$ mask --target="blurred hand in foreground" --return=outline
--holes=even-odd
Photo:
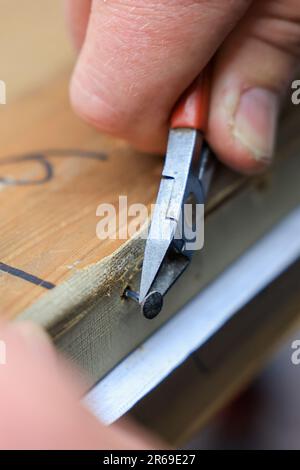
[[[79,380],[75,379],[76,375],[69,365],[58,355],[46,334],[36,326],[28,323],[17,323],[1,326],[0,331],[0,339],[3,353],[6,348],[6,364],[0,364],[0,449],[47,449],[56,450],[65,449],[69,450],[84,449],[153,449],[156,443],[142,430],[131,426],[117,425],[106,427],[97,420],[80,401],[84,389]]]

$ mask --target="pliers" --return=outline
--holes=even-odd
[[[188,239],[182,225],[185,204],[192,199],[194,204],[204,205],[214,170],[215,159],[204,138],[207,126],[209,101],[210,75],[207,68],[185,93],[175,107],[171,119],[166,158],[159,190],[146,243],[139,294],[128,290],[124,295],[139,302],[145,317],[149,319],[155,318],[162,308],[163,302],[163,297],[188,266],[194,251],[188,248]]]

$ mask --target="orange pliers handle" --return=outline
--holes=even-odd
[[[189,128],[198,130],[205,133],[207,129],[210,95],[210,67],[208,66],[202,73],[184,93],[176,105],[171,118],[171,123],[170,125],[171,129],[182,128]]]

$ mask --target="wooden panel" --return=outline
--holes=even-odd
[[[161,171],[162,160],[155,156],[141,156],[127,148],[123,143],[102,136],[75,117],[69,106],[67,90],[69,74],[66,74],[34,96],[20,100],[3,110],[0,117],[0,127],[2,131],[2,143],[0,151],[1,213],[0,226],[1,230],[0,249],[1,263],[23,271],[55,285],[68,277],[72,272],[98,261],[119,247],[123,240],[99,240],[96,235],[96,208],[102,202],[118,205],[118,195],[128,195],[128,203],[137,202],[147,204],[154,200]],[[44,286],[35,286],[16,275],[10,274],[2,270],[0,277],[0,288],[1,306],[7,316],[14,316],[44,292]]]

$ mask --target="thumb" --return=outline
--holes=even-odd
[[[168,120],[171,111],[177,99],[200,72],[225,38],[248,8],[252,0],[237,0],[226,2],[219,0],[151,0],[128,0],[122,2],[118,0],[94,0],[92,4],[88,28],[71,84],[71,100],[76,111],[89,122],[101,130],[105,131],[127,140],[137,147],[152,151],[163,151],[165,146]]]
[[[216,65],[212,96],[209,130],[209,140],[219,157],[226,163],[235,169],[250,173],[258,171],[271,162],[274,148],[278,118],[281,103],[284,96],[300,62],[300,5],[299,0],[267,0],[263,2],[256,0],[247,15],[235,31],[228,38],[218,54]]]

